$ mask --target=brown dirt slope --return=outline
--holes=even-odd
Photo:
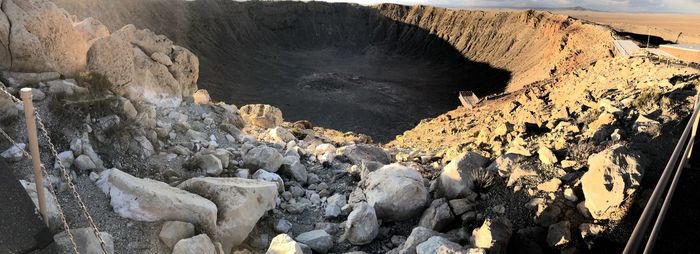
[[[601,115],[601,109],[611,104],[630,114],[621,125],[630,128],[638,115],[646,115],[663,124],[678,120],[681,115],[687,113],[688,108],[668,108],[666,97],[675,98],[673,92],[681,88],[673,84],[680,76],[697,74],[698,70],[692,68],[672,66],[654,62],[641,58],[614,58],[598,62],[591,66],[554,79],[544,81],[521,90],[483,101],[474,110],[460,107],[435,118],[426,119],[385,146],[390,148],[411,150],[420,153],[434,154],[448,159],[460,152],[477,150],[489,155],[501,155],[514,146],[544,142],[562,148],[568,143],[587,142],[594,139],[593,134],[599,126],[594,123]],[[561,130],[565,126],[556,126],[563,122],[567,122],[577,127],[572,129],[575,139],[557,137],[554,133]],[[641,100],[648,100],[652,109],[645,111],[639,108]],[[631,136],[636,131],[628,131]]]
[[[486,62],[495,67],[512,71],[513,77],[507,90],[516,90],[529,83],[548,78],[553,74],[565,73],[586,66],[592,62],[610,54],[611,31],[601,27],[589,24],[561,15],[538,11],[516,11],[510,12],[457,10],[423,6],[411,7],[387,4],[378,6],[381,13],[392,19],[428,30],[447,41],[466,57],[475,61]]]

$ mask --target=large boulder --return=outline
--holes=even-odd
[[[459,155],[451,160],[442,170],[439,177],[440,184],[439,185],[441,192],[449,199],[459,198],[466,196],[472,192],[473,184],[472,171],[485,166],[486,163],[488,163],[488,159],[474,152],[468,152]]]
[[[524,157],[517,154],[507,153],[497,157],[486,169],[492,172],[497,172],[500,176],[505,177],[509,176],[514,170],[518,165],[519,161]]]
[[[96,165],[89,156],[85,155],[79,155],[74,161],[76,168],[77,169],[82,172],[86,172],[97,169]]]
[[[222,173],[223,172],[223,168],[222,161],[218,157],[213,154],[204,154],[206,155],[201,155],[196,157],[196,159],[198,167],[204,171],[209,175],[216,176]]]
[[[58,8],[52,1],[42,0],[33,1],[15,0],[3,0],[2,5],[2,11],[0,11],[0,48],[0,69],[8,69],[12,71],[31,72],[55,71],[68,76],[75,76],[80,72],[85,70],[88,47],[88,38],[74,28],[69,14],[65,10]]]
[[[247,152],[243,157],[244,167],[249,168],[255,170],[260,169],[264,169],[270,172],[275,172],[279,169],[283,162],[283,158],[281,154],[275,149],[271,147],[264,146],[260,146],[252,149]]]
[[[264,104],[251,104],[240,107],[240,113],[243,119],[247,124],[256,126],[262,128],[270,128],[281,125],[283,121],[282,113],[280,109],[270,105]]]
[[[19,144],[13,145],[9,148],[1,153],[0,152],[0,156],[1,156],[8,161],[13,162],[17,162],[23,159],[23,152],[26,148],[26,144],[22,143],[17,143]]]
[[[348,158],[353,164],[358,165],[364,160],[371,161],[375,161],[384,164],[388,164],[392,162],[392,156],[383,149],[377,146],[370,145],[364,144],[354,144],[342,148],[342,154]]]
[[[158,105],[171,105],[175,106],[179,104],[182,96],[182,89],[177,81],[168,70],[166,66],[155,61],[148,55],[138,47],[134,47],[133,49],[135,72],[135,82],[126,87],[125,92],[130,99],[141,100]],[[191,96],[192,94],[186,95]]]
[[[423,182],[423,178],[415,169],[396,163],[384,166],[376,171],[369,173],[367,179],[361,184],[366,200],[375,210],[379,218],[391,221],[398,221],[408,219],[416,216],[422,212],[428,200],[429,193]]]
[[[242,243],[265,212],[275,207],[275,201],[278,193],[277,186],[273,183],[257,180],[238,178],[192,178],[179,185],[180,188],[200,195],[213,201],[219,209],[216,230],[210,233],[215,241],[220,242],[225,252],[229,253],[232,248]]]
[[[252,176],[253,180],[254,179],[275,183],[277,187],[279,193],[285,192],[285,188],[284,181],[278,174],[269,172],[263,169],[258,169]]]
[[[644,171],[640,162],[640,156],[622,145],[615,145],[595,154],[591,155],[588,159],[588,171],[582,176],[581,181],[583,193],[585,197],[585,206],[590,212],[594,219],[606,219],[617,220],[622,218],[627,212],[622,203],[635,193],[640,184]]]
[[[9,38],[10,32],[11,27],[7,16],[4,12],[4,10],[0,9],[0,69],[7,69],[11,67],[12,60],[11,58],[10,49],[6,46],[10,44]],[[0,5],[2,5],[2,2],[0,2]]]
[[[87,63],[90,71],[96,75],[102,75],[108,82],[109,90],[137,101],[144,101],[161,106],[177,106],[181,101],[182,97],[190,97],[198,89],[196,84],[199,73],[199,63],[197,58],[187,49],[173,45],[172,41],[162,35],[158,35],[146,29],[142,30],[137,29],[132,25],[127,25],[107,37],[97,40],[90,49]]]
[[[289,177],[303,184],[307,182],[308,178],[308,172],[305,166],[301,162],[299,157],[293,156],[288,156],[283,159],[283,163],[281,168],[280,173]]]
[[[123,217],[140,221],[148,221],[171,220],[188,222],[197,225],[205,230],[213,230],[217,219],[217,206],[212,202],[198,195],[170,186],[165,183],[149,179],[138,178],[114,168],[102,172],[97,183],[101,190],[111,198],[110,203],[116,213]]]
[[[173,64],[168,67],[169,72],[172,73],[174,78],[180,85],[180,91],[182,96],[189,96],[197,90],[197,83],[199,76],[199,61],[197,57],[187,49],[180,46],[175,45],[170,55]]]
[[[104,84],[103,82],[102,85],[110,87],[102,87],[122,95],[126,93],[126,87],[135,81],[135,75],[134,52],[130,44],[120,38],[114,36],[110,36],[105,38],[99,39],[94,43],[88,52],[88,70],[92,72],[96,75],[100,75],[110,83]]]
[[[295,136],[288,130],[280,126],[269,129],[269,134],[271,138],[275,141],[285,143],[285,144],[289,142],[289,141],[296,140]]]

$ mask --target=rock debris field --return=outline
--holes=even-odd
[[[654,61],[645,57],[613,57],[610,50],[613,31],[565,16],[536,11],[488,12],[386,4],[369,7],[348,4],[197,1],[153,1],[133,10],[141,1],[121,1],[108,8],[103,1],[0,0],[0,77],[2,88],[17,97],[20,88],[33,87],[35,104],[58,151],[58,159],[49,154],[46,140],[41,139],[42,159],[57,194],[49,196],[49,227],[62,254],[73,252],[56,203],[60,204],[81,253],[101,253],[99,245],[69,190],[68,181],[74,182],[111,253],[539,253],[616,252],[625,242],[638,214],[692,109],[700,77],[697,69]],[[29,159],[22,156],[26,141],[22,107],[2,94],[0,101],[0,126],[22,145],[0,140],[0,151],[32,198],[37,196]],[[465,88],[489,96],[473,108],[457,107],[456,93]],[[150,15],[160,5],[178,16]],[[63,177],[60,159],[71,179]],[[161,21],[173,17],[169,26]]]

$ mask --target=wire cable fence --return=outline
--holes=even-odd
[[[24,109],[27,117],[27,121],[36,121],[37,126],[46,142],[52,156],[59,169],[63,179],[67,184],[74,200],[76,201],[82,213],[86,219],[100,245],[101,249],[104,254],[108,254],[107,248],[105,242],[101,236],[100,232],[81,197],[77,190],[69,173],[62,162],[45,126],[42,119],[34,108],[31,103],[31,89],[21,91],[28,95],[26,99],[23,93],[23,100],[17,98],[7,91],[4,86],[0,85],[0,91],[13,102],[18,104],[24,101],[25,105]],[[66,231],[74,252],[79,254],[78,247],[65,216],[63,208],[56,198],[56,203],[61,221]],[[0,134],[17,148],[20,148],[19,144],[7,134],[4,130],[0,129]],[[30,155],[25,149],[21,149],[23,156],[39,162],[38,153],[34,154],[37,158]],[[55,188],[50,180],[47,180],[48,184],[48,189],[53,196],[57,197]],[[47,215],[44,208],[46,204],[41,204],[43,197],[38,197],[41,208],[45,222],[47,222]],[[35,183],[38,196],[40,196],[39,189],[44,187],[41,181],[41,175]],[[40,174],[48,179],[49,174],[43,164],[39,164],[41,169]],[[32,131],[36,136],[36,129],[32,130],[28,129],[31,141]]]

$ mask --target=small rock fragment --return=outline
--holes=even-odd
[[[178,221],[166,221],[163,225],[159,235],[160,240],[163,241],[168,248],[172,249],[178,241],[183,239],[190,238],[194,236],[194,225],[190,223]]]
[[[298,235],[295,239],[300,242],[307,245],[313,250],[320,253],[327,253],[333,246],[333,242],[332,237],[326,231],[322,230],[315,230],[307,232]]]

